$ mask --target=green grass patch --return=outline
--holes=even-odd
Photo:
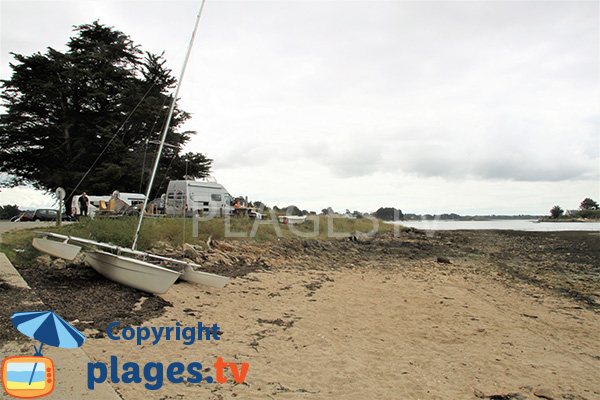
[[[137,246],[138,250],[149,250],[156,247],[180,247],[184,242],[204,245],[209,237],[215,240],[248,240],[260,243],[274,242],[278,240],[300,240],[310,238],[322,240],[336,240],[342,237],[379,232],[392,232],[394,227],[379,220],[363,219],[329,218],[325,216],[310,216],[304,223],[287,225],[271,219],[256,220],[247,218],[215,218],[204,221],[195,221],[191,218],[148,218],[144,219]],[[127,247],[131,247],[138,221],[134,216],[120,219],[102,218],[84,218],[77,222],[56,227],[54,226],[9,232],[3,236],[0,248],[15,263],[31,264],[41,253],[34,249],[31,244],[33,237],[37,236],[33,231],[38,230],[59,233]]]
[[[2,236],[2,242],[0,242],[0,251],[6,254],[13,264],[33,264],[40,254],[32,245],[32,239],[36,236],[33,232],[33,229],[25,230],[13,231],[6,233]]]

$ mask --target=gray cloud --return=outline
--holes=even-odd
[[[181,96],[181,107],[195,116],[185,127],[202,133],[188,146],[190,151],[200,151],[215,159],[215,174],[226,176],[232,185],[258,192],[261,180],[247,181],[247,175],[269,176],[268,182],[302,182],[305,191],[295,192],[291,183],[285,190],[303,198],[322,199],[323,207],[350,198],[356,181],[371,182],[392,199],[401,197],[403,184],[410,182],[412,192],[425,198],[436,192],[435,184],[470,191],[458,201],[462,208],[466,198],[482,196],[481,181],[512,188],[516,194],[532,188],[528,196],[538,202],[540,187],[580,194],[596,186],[600,173],[600,83],[599,2],[403,2],[311,2],[207,2]],[[8,78],[9,50],[25,54],[66,43],[72,26],[98,19],[131,35],[146,50],[166,53],[170,66],[177,72],[185,50],[197,4],[189,1],[149,2],[142,7],[138,1],[108,2],[21,2],[2,2],[2,78]],[[236,173],[237,165],[245,166],[246,177]],[[504,189],[494,186],[497,191],[491,198],[492,203]],[[261,190],[269,194],[270,185]]]

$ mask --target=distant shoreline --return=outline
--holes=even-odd
[[[572,231],[589,231],[600,232],[600,220],[579,221],[559,220],[540,220],[536,219],[526,220],[516,219],[514,220],[474,220],[468,221],[460,220],[453,220],[398,221],[390,223],[427,231],[448,230],[508,230],[526,232],[549,232]],[[555,224],[554,222],[561,222]]]
[[[572,218],[558,219],[554,219],[549,217],[547,218],[543,218],[538,220],[537,222],[545,222],[560,223],[564,222],[579,223],[600,223],[600,219],[590,219]]]

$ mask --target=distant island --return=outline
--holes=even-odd
[[[436,220],[453,221],[481,221],[504,220],[536,220],[540,222],[596,222],[600,221],[600,205],[594,200],[590,198],[585,198],[580,204],[579,209],[569,210],[563,210],[560,206],[556,205],[550,209],[550,215],[533,215],[529,214],[507,215],[468,215],[464,216],[454,213],[446,213],[434,215],[430,214],[424,214],[404,213],[400,210],[393,207],[380,207],[373,215],[378,218],[385,220],[426,221]]]

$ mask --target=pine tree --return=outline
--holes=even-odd
[[[13,74],[10,80],[3,80],[0,98],[7,111],[0,116],[0,172],[6,172],[17,176],[16,183],[28,182],[41,189],[52,190],[60,186],[70,195],[81,180],[78,192],[85,191],[89,194],[108,194],[115,190],[126,192],[138,192],[152,165],[157,147],[151,142],[159,140],[170,103],[169,92],[177,82],[166,67],[163,56],[143,52],[124,33],[96,22],[75,27],[76,36],[67,43],[68,50],[63,53],[49,47],[45,54],[37,53],[27,56],[13,53],[16,63],[12,64]],[[176,107],[167,137],[167,146],[160,165],[154,194],[159,196],[158,187],[161,182],[182,178],[187,168],[187,176],[202,177],[208,174],[212,161],[200,153],[180,154],[183,146],[195,132],[178,132],[178,128],[191,116]],[[65,203],[70,207],[70,198]]]

